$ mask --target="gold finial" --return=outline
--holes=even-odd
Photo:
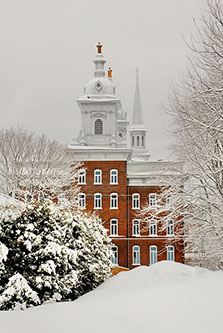
[[[138,82],[139,77],[138,73],[139,75],[139,70],[137,66],[135,70],[136,72],[136,79]]]
[[[99,43],[101,42],[98,42],[97,49],[97,53],[100,54],[102,53],[102,46],[104,46]]]
[[[111,67],[109,67],[108,72],[108,78],[112,78],[112,71]]]

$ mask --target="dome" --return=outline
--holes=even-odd
[[[99,96],[110,95],[114,96],[115,92],[115,85],[108,79],[104,77],[95,77],[88,82],[85,88],[85,95],[94,95]]]

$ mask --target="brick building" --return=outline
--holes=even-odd
[[[113,260],[115,264],[125,267],[132,268],[139,265],[149,265],[161,260],[175,260],[179,262],[184,262],[184,250],[182,240],[174,237],[174,221],[170,221],[166,231],[161,230],[159,223],[153,219],[146,227],[139,217],[140,208],[147,204],[154,206],[162,187],[166,185],[166,179],[168,172],[172,173],[181,170],[182,166],[179,162],[151,161],[150,156],[146,148],[146,138],[147,130],[144,125],[139,86],[138,73],[137,71],[133,118],[129,131],[130,135],[130,147],[127,146],[127,128],[128,124],[126,111],[122,109],[121,101],[115,96],[115,86],[112,80],[112,71],[109,67],[107,78],[104,67],[106,62],[102,52],[102,45],[98,43],[96,56],[93,61],[95,66],[94,76],[84,88],[84,95],[77,100],[81,113],[81,128],[79,136],[69,147],[75,159],[83,162],[83,169],[80,170],[79,181],[81,188],[79,195],[79,208],[97,212],[101,218],[114,244],[113,249]],[[174,240],[173,244],[167,246],[166,239]]]

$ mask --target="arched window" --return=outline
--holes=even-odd
[[[141,145],[140,144],[140,138],[141,137],[137,136],[137,146]]]
[[[142,144],[143,148],[145,143],[144,142],[144,136],[142,136]]]
[[[94,196],[94,209],[102,209],[102,194],[98,193],[95,193]]]
[[[95,134],[103,134],[103,121],[101,119],[97,119],[95,122]]]
[[[172,246],[168,246],[167,249],[167,260],[174,261],[174,247]]]
[[[132,136],[132,146],[134,146],[134,136]]]
[[[118,220],[116,219],[111,219],[110,222],[110,235],[113,236],[117,236],[118,234]]]
[[[140,265],[140,247],[138,246],[133,246],[133,265]]]
[[[86,195],[83,193],[79,193],[78,196],[78,208],[81,209],[85,209],[86,207]]]
[[[153,245],[154,246],[150,246],[150,265],[151,265],[157,262],[157,247]]]
[[[157,236],[157,222],[155,220],[151,220],[150,223],[150,236]]]
[[[140,194],[136,193],[135,192],[132,196],[132,209],[139,209],[140,207]]]
[[[102,171],[98,169],[97,168],[94,172],[94,184],[102,184]]]
[[[79,171],[78,176],[78,184],[86,184],[86,171],[83,169]]]
[[[169,220],[167,226],[167,235],[169,236],[174,235],[174,224],[173,220]]]
[[[110,184],[118,184],[118,170],[114,169],[110,170]]]
[[[112,253],[113,251],[112,255],[113,253],[112,258],[112,263],[117,265],[118,263],[118,247],[116,246],[112,246]]]
[[[134,219],[133,222],[133,227],[132,225],[133,230],[132,234],[134,235],[132,236],[140,236],[140,221],[136,219]]]
[[[114,193],[110,194],[110,209],[118,209],[118,195],[117,193]]]

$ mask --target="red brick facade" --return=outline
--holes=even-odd
[[[86,171],[86,184],[81,186],[81,193],[85,193],[86,197],[85,201],[87,211],[96,212],[101,218],[114,244],[118,249],[118,265],[132,269],[140,264],[133,264],[133,246],[139,246],[139,259],[141,265],[150,265],[150,246],[156,247],[157,251],[157,261],[167,260],[167,241],[168,237],[165,230],[161,230],[159,223],[157,225],[157,235],[151,236],[149,227],[140,220],[140,235],[134,235],[133,228],[133,219],[140,219],[138,215],[139,209],[132,208],[132,196],[135,192],[140,195],[140,208],[144,206],[148,202],[149,194],[152,193],[159,194],[161,188],[157,186],[128,186],[127,165],[127,161],[85,161],[83,165]],[[184,251],[182,240],[178,241],[174,240],[174,260],[183,264],[184,260],[183,249]],[[97,192],[102,195],[102,208],[95,209],[94,196]],[[118,195],[118,208],[111,208],[111,200],[110,195],[113,193]],[[118,174],[118,179],[117,184],[111,184],[110,170],[117,170]],[[117,236],[111,235],[111,220],[117,220]],[[94,175],[95,170],[101,170],[101,183],[96,185]]]

